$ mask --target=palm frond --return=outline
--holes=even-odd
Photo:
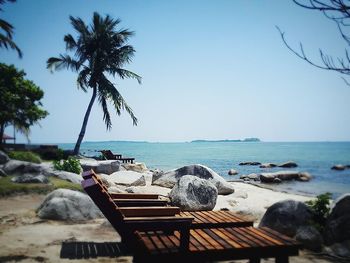
[[[106,125],[107,130],[110,130],[112,128],[112,124],[109,111],[108,110],[107,102],[106,100],[106,96],[101,93],[99,93],[99,97],[98,98],[99,102],[101,105],[103,112],[103,119]]]
[[[73,71],[78,71],[79,69],[82,65],[77,61],[68,55],[63,55],[61,53],[59,58],[53,57],[52,57],[47,60],[47,68],[51,70],[52,71],[56,70],[58,71],[64,69],[69,69]]]
[[[4,35],[0,33],[0,47],[3,47],[7,49],[10,48],[17,51],[19,57],[21,58],[23,57],[23,53],[22,52],[19,48],[13,41],[13,40]]]
[[[2,19],[0,19],[0,28],[6,33],[7,37],[12,39],[13,29],[14,29],[12,25],[6,21]]]
[[[77,44],[75,40],[71,34],[68,34],[64,36],[64,41],[66,44],[66,50],[69,51],[70,51],[77,48]]]

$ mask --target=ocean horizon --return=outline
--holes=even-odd
[[[81,153],[86,156],[100,156],[98,150],[109,149],[126,157],[134,157],[137,162],[144,162],[149,169],[159,169],[164,171],[179,168],[186,165],[195,164],[202,164],[209,167],[227,180],[237,180],[243,174],[280,171],[285,170],[311,173],[313,179],[308,182],[290,181],[279,184],[266,184],[258,183],[265,187],[281,191],[314,196],[327,192],[332,193],[332,197],[336,198],[350,190],[350,169],[342,171],[331,170],[332,166],[338,164],[350,165],[350,142],[243,142],[211,141],[189,142],[158,142],[136,141],[86,141],[81,144]],[[259,168],[259,166],[240,166],[239,162],[253,162],[251,161],[265,163],[281,163],[292,160],[299,165],[295,168]],[[62,143],[58,146],[63,149],[70,149],[74,148],[74,143]],[[240,174],[233,176],[227,175],[230,169],[236,169]]]

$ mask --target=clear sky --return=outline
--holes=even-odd
[[[113,116],[113,129],[107,132],[98,103],[94,104],[84,141],[117,140],[186,141],[197,139],[242,139],[248,137],[257,137],[265,141],[327,141],[350,140],[350,89],[337,73],[314,68],[295,56],[285,47],[275,26],[279,26],[283,30],[290,45],[297,48],[301,40],[308,55],[318,61],[318,48],[334,56],[342,56],[346,47],[334,23],[326,19],[321,13],[307,10],[297,6],[290,0],[175,0],[134,0],[130,1],[92,0],[20,0],[5,4],[0,16],[15,27],[14,40],[24,53],[23,59],[19,59],[16,52],[0,49],[0,61],[13,65],[27,72],[27,76],[45,91],[43,106],[51,115],[32,128],[31,143],[55,143],[76,141],[91,94],[77,89],[76,74],[68,71],[50,73],[46,68],[46,59],[66,52],[63,38],[65,34],[74,32],[69,22],[69,15],[82,18],[86,23],[90,23],[94,11],[122,19],[121,27],[132,29],[136,34],[130,41],[136,50],[133,62],[125,67],[141,75],[143,79],[142,86],[133,80],[113,80],[134,111],[140,123],[136,128],[127,114],[123,113],[121,117]],[[20,141],[26,141],[20,136]]]

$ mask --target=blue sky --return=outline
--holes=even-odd
[[[136,50],[133,62],[125,67],[143,76],[142,86],[133,80],[113,80],[139,119],[139,125],[135,127],[126,112],[119,117],[114,115],[112,131],[106,131],[98,103],[94,104],[84,141],[113,140],[186,141],[196,139],[236,139],[250,137],[258,137],[265,141],[350,141],[350,89],[337,73],[314,68],[295,56],[285,47],[275,25],[285,31],[289,44],[297,48],[301,41],[308,55],[319,62],[318,48],[334,56],[342,56],[346,47],[335,25],[321,14],[298,7],[292,1],[268,0],[217,0],[137,1],[40,0],[32,1],[19,0],[13,4],[6,4],[0,16],[15,26],[15,41],[24,53],[23,59],[19,59],[14,51],[0,50],[0,61],[14,65],[27,73],[27,78],[32,80],[44,90],[45,96],[42,102],[51,115],[32,128],[31,143],[48,143],[75,142],[81,127],[83,117],[91,95],[76,88],[76,74],[68,71],[50,73],[46,68],[46,59],[65,52],[63,38],[65,34],[74,32],[69,22],[69,15],[82,18],[86,23],[90,23],[94,11],[122,19],[121,27],[132,29],[136,34],[130,41]],[[19,141],[26,141],[19,134]]]

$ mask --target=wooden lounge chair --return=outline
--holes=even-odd
[[[133,158],[125,157],[123,159],[121,154],[114,154],[112,151],[108,150],[100,150],[100,151],[105,159],[108,160],[119,160],[123,162],[124,163],[129,163],[127,162],[133,163],[135,159],[136,158]]]
[[[159,195],[155,194],[148,194],[126,193],[109,193],[110,196],[117,205],[121,207],[130,206],[163,206],[167,205],[168,201],[167,199],[161,199]],[[107,193],[109,191],[103,182],[100,176],[96,174],[93,170],[89,170],[82,173],[82,176],[84,180],[92,178],[92,177],[96,179],[96,180]]]
[[[178,216],[187,217],[193,217],[193,223],[192,221],[193,228],[202,227],[222,226],[240,227],[253,226],[253,221],[249,220],[237,215],[231,211],[206,211],[184,212],[177,208],[177,210],[173,210]],[[83,178],[86,179],[94,178],[95,182],[100,185],[98,189],[106,192],[113,201],[120,207],[154,206],[166,206],[168,201],[163,199],[159,199],[159,195],[153,194],[140,194],[128,193],[118,194],[108,193],[108,191],[101,179],[93,170],[82,173]]]
[[[118,207],[101,187],[94,178],[83,180],[82,186],[112,225],[120,235],[124,243],[134,254],[134,261],[137,262],[201,262],[211,260],[250,259],[251,262],[259,262],[260,258],[272,257],[276,258],[276,262],[288,262],[288,257],[294,255],[298,255],[298,250],[301,246],[293,240],[268,228],[238,227],[223,227],[201,228],[193,229],[193,217],[172,216],[168,216],[177,209],[173,207],[159,207],[150,209],[144,207],[123,209]],[[156,216],[152,215],[151,210],[158,211]],[[161,209],[164,213],[159,212]]]

